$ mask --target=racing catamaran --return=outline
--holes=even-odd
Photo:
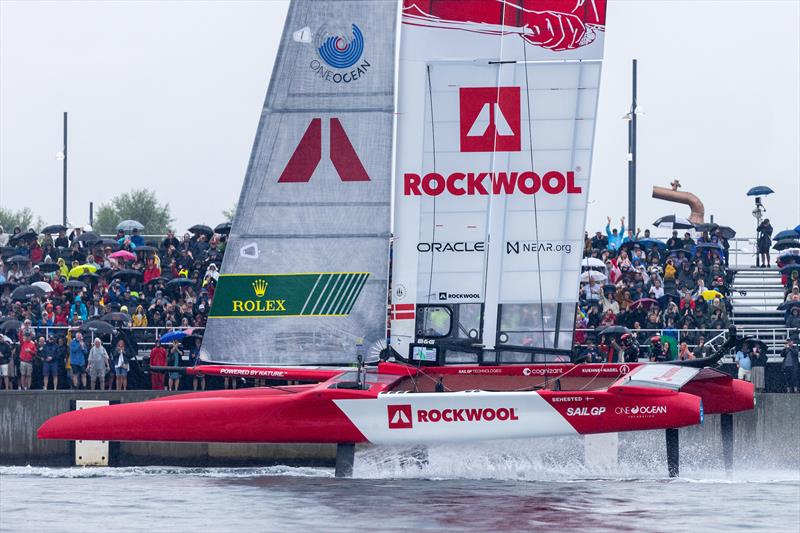
[[[394,82],[397,3],[393,0],[293,1],[290,7],[202,345],[202,364],[186,373],[312,382],[308,384],[195,393],[66,413],[45,422],[38,437],[56,439],[240,442],[385,443],[423,443],[675,428],[700,423],[707,413],[730,413],[753,408],[753,386],[709,368],[641,364],[571,365],[570,360],[605,29],[605,0],[405,0],[402,5],[399,82]],[[394,176],[394,236],[390,254],[394,98],[398,86]]]

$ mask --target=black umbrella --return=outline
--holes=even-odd
[[[148,280],[147,285],[154,284],[152,283],[165,282],[165,284],[168,280],[167,278],[160,276],[152,278]]]
[[[89,272],[88,273],[82,274],[78,279],[87,284],[93,284],[97,282],[100,277],[97,273],[93,273]]]
[[[104,246],[109,246],[113,248],[111,249],[116,249],[119,247],[119,243],[116,239],[110,238],[101,238],[101,240],[96,244],[100,244]]]
[[[24,264],[30,262],[30,258],[27,256],[20,255],[16,255],[16,256],[11,257],[4,262],[9,263],[13,263]]]
[[[35,286],[29,285],[24,285],[16,288],[11,294],[11,299],[14,301],[26,301],[31,299],[40,297],[44,296],[45,292],[40,288]]]
[[[772,237],[774,240],[793,239],[795,240],[800,239],[800,233],[799,233],[793,229],[790,229],[781,231]]]
[[[54,262],[49,262],[51,263],[40,263],[39,266],[41,272],[45,273],[49,273],[58,271],[60,268],[58,264]]]
[[[111,278],[113,279],[130,280],[135,279],[140,280],[143,278],[143,274],[139,271],[128,269],[124,269],[114,273]]]
[[[0,248],[0,257],[4,258],[4,259],[15,255],[16,253],[16,248],[12,246],[3,246],[1,247]]]
[[[766,186],[755,186],[748,190],[747,196],[762,196],[774,193],[772,189]]]
[[[37,240],[38,236],[37,232],[30,230],[28,230],[11,236],[8,242],[13,245],[25,241],[33,241]]]
[[[653,224],[655,227],[671,229],[693,229],[695,226],[686,219],[675,215],[668,215],[658,218]]]
[[[87,284],[81,281],[75,280],[71,280],[64,284],[64,288],[71,289],[76,289],[81,290],[86,288]]]
[[[111,335],[115,333],[115,329],[112,325],[107,322],[100,320],[92,320],[82,324],[79,329],[84,332],[88,332],[92,333],[96,335]]]
[[[612,284],[606,284],[602,287],[605,292],[615,292],[617,289],[616,285]]]
[[[628,328],[620,325],[611,325],[597,332],[601,335],[615,335],[619,334],[620,335],[632,332]]]
[[[767,345],[762,341],[754,337],[747,336],[741,339],[737,339],[736,344],[736,348],[740,349],[746,353],[749,353],[753,346],[758,346],[758,347],[762,354],[767,352]]]
[[[66,231],[67,228],[63,225],[59,224],[55,224],[47,226],[41,230],[41,234],[55,234],[61,231]]]
[[[720,226],[718,229],[722,237],[726,239],[731,239],[735,237],[737,232],[730,227],[726,226]]]
[[[786,265],[780,269],[781,274],[790,275],[792,271],[796,270],[800,271],[800,264],[789,264],[791,265]]]
[[[148,245],[140,245],[135,248],[134,252],[138,253],[141,252],[157,252],[158,248]]]
[[[75,239],[75,242],[83,242],[87,244],[87,245],[91,245],[98,244],[102,242],[102,238],[98,234],[94,232],[85,232]]]
[[[190,349],[194,347],[195,343],[198,339],[202,341],[202,335],[192,334],[186,336],[181,339],[181,343],[185,348]]]
[[[0,323],[0,331],[6,332],[6,333],[14,331],[19,330],[22,325],[21,321],[14,319],[9,319]]]
[[[695,230],[699,232],[712,232],[716,231],[719,227],[719,225],[712,223],[702,223],[695,226]]]
[[[200,234],[204,234],[209,238],[213,236],[213,230],[208,226],[200,224],[197,224],[191,227],[190,227],[188,231],[193,233],[196,235]]]
[[[773,245],[773,249],[782,251],[783,250],[791,248],[800,248],[800,241],[796,240],[789,239],[785,239],[777,242]]]
[[[721,245],[717,243],[713,242],[702,242],[704,243],[699,243],[694,246],[699,249],[712,249],[721,250],[723,249]]]
[[[680,296],[676,293],[666,293],[658,298],[659,306],[663,307],[667,305],[667,301],[671,298],[673,302],[678,303],[680,300]]]
[[[127,313],[121,312],[112,312],[104,315],[101,320],[108,322],[130,322],[131,318]]]
[[[218,225],[214,228],[214,232],[218,234],[229,234],[231,230],[232,224],[229,220],[228,222],[225,222]]]
[[[166,288],[170,290],[174,290],[184,286],[190,286],[195,284],[195,281],[187,278],[179,277],[181,278],[175,278],[171,280],[166,284]]]
[[[790,301],[788,302],[784,302],[777,307],[777,310],[785,311],[790,310],[795,307],[800,307],[800,301]]]

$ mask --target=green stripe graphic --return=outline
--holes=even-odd
[[[316,316],[347,316],[352,309],[369,275],[365,272],[329,272],[325,273],[271,274],[252,275],[248,274],[236,274],[220,275],[209,316],[215,318],[242,318]]]

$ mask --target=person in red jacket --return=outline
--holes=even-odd
[[[155,366],[166,366],[167,360],[167,353],[163,346],[161,346],[160,340],[156,339],[155,344],[150,353],[150,359],[149,364],[151,368]],[[164,381],[165,377],[163,372],[157,372],[152,370],[150,371],[151,379],[151,386],[152,390],[164,390]]]
[[[155,262],[153,258],[147,258],[147,267],[143,274],[143,283],[146,284],[151,280],[160,276],[161,275],[161,271],[159,267]]]
[[[37,353],[37,348],[35,343],[33,342],[31,333],[26,331],[20,344],[19,352],[20,366],[20,377],[19,388],[22,390],[27,390],[30,388],[33,369],[33,360]]]

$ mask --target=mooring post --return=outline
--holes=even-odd
[[[355,444],[351,443],[338,443],[337,445],[335,469],[335,477],[339,478],[352,477],[355,451]]]
[[[729,413],[720,414],[722,445],[724,465],[726,473],[731,473],[733,466],[734,440],[733,423],[733,415]]]
[[[667,459],[668,473],[670,477],[679,477],[679,429],[666,429],[665,432],[666,437]]]

